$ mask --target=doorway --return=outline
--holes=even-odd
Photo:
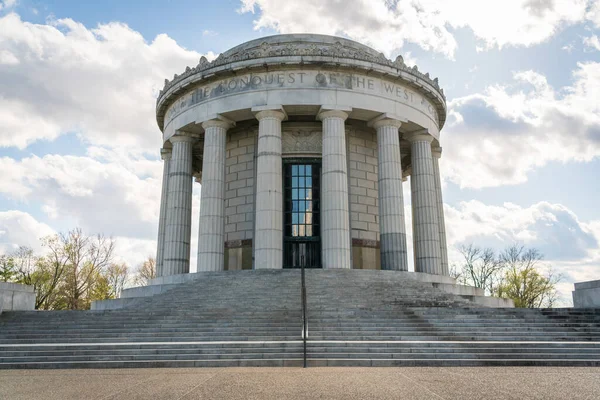
[[[287,159],[283,163],[284,177],[284,268],[300,268],[304,262],[305,268],[321,268],[320,212],[320,185],[321,159]]]

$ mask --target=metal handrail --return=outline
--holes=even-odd
[[[301,256],[301,290],[302,312],[302,321],[303,325],[302,329],[303,347],[303,368],[307,368],[307,337],[308,333],[307,330],[307,320],[306,315],[307,301],[305,281],[305,273],[304,256]]]

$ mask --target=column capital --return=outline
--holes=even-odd
[[[212,116],[206,120],[201,123],[202,128],[206,130],[207,128],[214,127],[222,128],[227,130],[236,125],[235,121],[233,121],[218,114]]]
[[[404,139],[412,143],[415,142],[425,142],[432,143],[434,139],[434,137],[429,134],[427,130],[419,130],[421,131],[412,132],[403,134],[403,139]]]
[[[172,155],[172,149],[165,148],[161,148],[160,152],[161,156],[161,159],[164,161],[170,160]]]
[[[346,106],[336,105],[322,105],[317,115],[317,119],[321,121],[327,118],[341,118],[344,120],[348,119],[349,114],[352,110],[352,108]]]
[[[437,146],[433,146],[431,150],[432,152],[432,156],[435,158],[441,158],[442,152],[442,147]]]
[[[169,138],[170,143],[183,142],[193,142],[197,140],[196,135],[192,134],[193,133],[181,132],[177,132],[176,134]]]
[[[264,106],[260,106],[252,107],[251,111],[255,114],[256,119],[260,121],[264,118],[273,118],[278,119],[282,121],[287,119],[287,114],[284,109],[282,105],[266,105]]]
[[[403,122],[404,123],[408,121],[399,117],[393,114],[388,113],[384,113],[368,121],[367,126],[372,127],[376,129],[383,126],[390,126],[399,129]]]

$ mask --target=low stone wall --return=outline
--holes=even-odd
[[[593,280],[595,281],[590,281],[575,283],[574,286],[575,289],[572,293],[573,300],[573,304],[575,308],[600,308],[600,280]]]
[[[0,314],[3,311],[20,311],[35,310],[35,305],[36,295],[33,286],[4,282],[0,282]]]

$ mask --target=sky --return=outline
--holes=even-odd
[[[161,137],[154,115],[155,100],[166,79],[196,65],[201,55],[213,60],[218,54],[244,41],[279,33],[319,33],[346,37],[371,46],[392,59],[401,54],[407,63],[438,78],[447,96],[448,118],[440,136],[444,154],[440,159],[450,263],[461,261],[458,247],[469,244],[501,250],[514,243],[536,248],[544,254],[544,265],[565,276],[559,287],[563,305],[571,305],[572,282],[600,279],[600,0],[506,0],[500,1],[446,0],[237,0],[201,1],[195,0],[89,1],[0,0],[0,254],[26,244],[42,254],[41,237],[81,226],[87,233],[104,233],[117,239],[117,256],[134,267],[155,253],[162,172],[160,157]],[[197,224],[200,204],[200,184],[194,186],[192,256],[196,253]],[[407,211],[411,199],[405,189]]]

